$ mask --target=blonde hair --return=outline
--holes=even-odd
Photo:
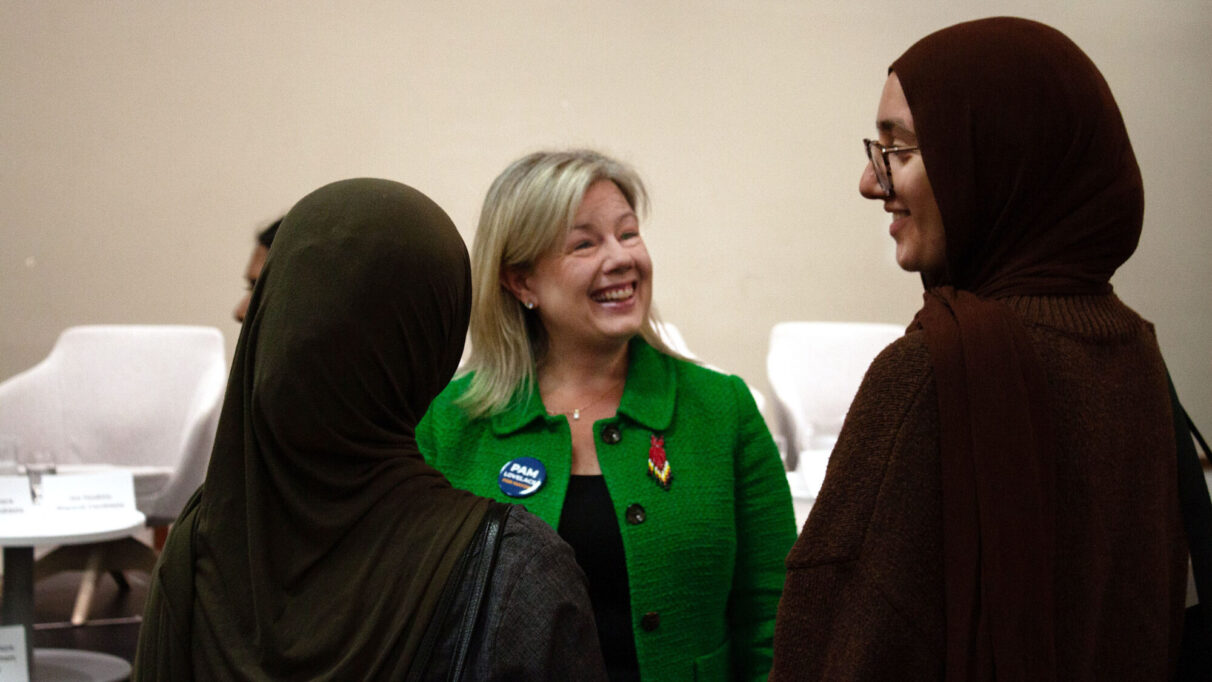
[[[473,284],[473,298],[470,325],[471,352],[463,372],[475,372],[467,391],[456,401],[474,417],[490,416],[508,409],[512,398],[527,399],[536,386],[536,367],[547,346],[546,332],[536,312],[527,310],[502,284],[502,274],[508,269],[530,270],[539,258],[555,251],[569,230],[587,189],[599,180],[610,180],[618,187],[634,212],[641,217],[647,210],[647,194],[637,172],[621,162],[591,150],[537,151],[514,162],[494,180],[485,198],[471,253]],[[676,355],[658,336],[655,311],[650,307],[639,335],[657,350]]]

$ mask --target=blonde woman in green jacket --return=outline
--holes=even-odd
[[[647,202],[642,182],[632,169],[595,151],[538,152],[516,161],[497,178],[486,197],[473,247],[472,351],[464,372],[432,404],[416,435],[423,452],[455,485],[501,501],[520,503],[557,529],[573,548],[588,579],[603,654],[612,680],[764,680],[770,668],[774,620],[784,578],[783,560],[796,536],[790,496],[778,453],[744,382],[678,358],[656,335],[652,311],[652,264],[640,233],[639,218]]]

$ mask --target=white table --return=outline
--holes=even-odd
[[[38,545],[60,545],[99,542],[125,537],[144,526],[145,514],[134,510],[116,510],[100,512],[59,512],[37,511],[20,515],[15,518],[0,518],[0,544],[4,549],[3,601],[0,605],[0,625],[24,625],[27,657],[31,668],[31,680],[71,679],[76,680],[113,680],[126,678],[130,672],[130,663],[118,657],[98,652],[63,649],[47,649],[33,650],[33,642],[34,547]]]

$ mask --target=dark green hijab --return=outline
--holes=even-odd
[[[455,489],[422,459],[414,439],[414,426],[455,370],[463,347],[470,306],[469,263],[465,245],[447,215],[427,197],[407,186],[385,180],[355,179],[330,184],[303,198],[285,217],[253,294],[237,348],[206,482],[175,528],[154,578],[135,674],[148,678],[189,674],[206,679],[397,679],[402,678],[455,563],[487,510],[487,501]]]

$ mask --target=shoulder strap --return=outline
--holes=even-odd
[[[1207,444],[1179,402],[1173,382],[1168,378],[1176,438],[1178,462],[1179,496],[1189,553],[1191,557],[1193,574],[1202,614],[1212,613],[1212,530],[1212,505],[1205,477],[1191,436],[1197,439],[1207,458],[1209,452]],[[1205,635],[1207,650],[1212,650],[1212,628],[1205,628]]]
[[[436,607],[434,616],[412,661],[406,678],[407,682],[426,682],[438,680],[458,681],[465,674],[466,664],[482,605],[485,602],[507,520],[515,505],[490,502],[490,506],[471,541],[460,556]]]
[[[469,650],[477,624],[481,607],[486,599],[489,584],[490,584],[506,522],[514,506],[510,504],[493,503],[483,521],[480,529],[473,541],[473,545],[479,545],[480,550],[475,559],[475,565],[471,566],[465,575],[467,582],[466,589],[470,596],[469,602],[458,627],[455,653],[451,664],[449,680],[456,681],[462,679]]]

